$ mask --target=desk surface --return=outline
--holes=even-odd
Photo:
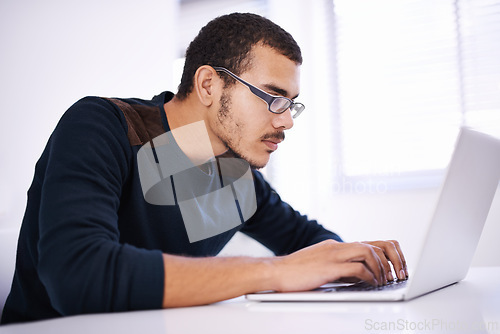
[[[207,306],[160,310],[106,314],[84,315],[30,323],[5,326],[0,326],[0,333],[75,334],[124,333],[218,333],[249,333],[253,334],[274,333],[392,333],[396,332],[441,333],[500,333],[500,267],[471,268],[466,278],[457,284],[407,302],[365,302],[269,303],[251,302],[242,297]]]

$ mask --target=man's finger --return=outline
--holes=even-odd
[[[378,256],[383,267],[383,272],[385,279],[384,283],[387,283],[388,280],[394,280],[392,273],[391,265],[390,265],[385,253],[384,250],[376,246],[372,246],[374,250]]]
[[[346,244],[342,249],[337,252],[336,256],[336,260],[340,262],[355,262],[364,263],[368,269],[372,272],[379,284],[384,284],[386,281],[386,273],[383,265],[380,258],[376,253],[374,249],[371,245],[359,243],[352,243],[350,244]]]
[[[405,262],[404,257],[398,242],[394,240],[388,241],[381,241],[369,242],[370,245],[377,246],[383,250],[386,257],[392,264],[395,272],[398,278],[402,280],[407,278],[406,260]]]
[[[349,278],[355,277],[374,286],[380,285],[379,281],[376,278],[374,274],[366,265],[361,262],[347,262],[339,265],[338,269],[340,270],[341,277],[351,277]]]
[[[386,255],[394,266],[394,269],[398,278],[402,280],[406,279],[407,277],[406,261],[404,260],[404,256],[402,252],[398,242],[394,240],[384,242],[385,250]]]
[[[399,242],[395,240],[391,240],[392,244],[393,243],[397,250],[403,265],[403,269],[407,279],[409,276],[406,260],[403,253],[401,248]]]

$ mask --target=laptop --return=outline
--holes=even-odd
[[[257,301],[399,301],[412,299],[453,284],[463,279],[468,271],[493,199],[500,181],[500,139],[466,128],[461,128],[454,150],[426,236],[421,246],[421,251],[413,271],[408,281],[395,281],[388,285],[376,288],[365,284],[351,285],[331,283],[311,291],[297,292],[275,292],[271,291],[248,294],[246,299]]]

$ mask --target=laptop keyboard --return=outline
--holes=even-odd
[[[373,286],[365,282],[361,282],[346,286],[335,287],[323,289],[322,288],[323,292],[330,292],[353,291],[384,291],[398,289],[405,287],[408,281],[406,280],[395,280],[389,282],[385,285],[377,287],[378,286]]]

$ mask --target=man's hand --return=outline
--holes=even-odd
[[[365,243],[374,246],[374,249],[381,260],[388,278],[390,280],[394,280],[389,262],[391,262],[395,273],[397,278],[401,280],[407,279],[409,275],[405,258],[399,244],[396,240],[391,240],[387,241],[379,241],[363,242]]]
[[[385,284],[390,280],[394,279],[389,261],[395,269],[398,279],[407,279],[406,262],[400,247],[396,241],[380,241],[357,243],[340,243],[332,240],[328,240],[306,248],[286,256],[276,258],[275,263],[278,280],[277,291],[300,291],[314,289],[324,284],[342,279],[353,279],[362,280],[375,286]]]

